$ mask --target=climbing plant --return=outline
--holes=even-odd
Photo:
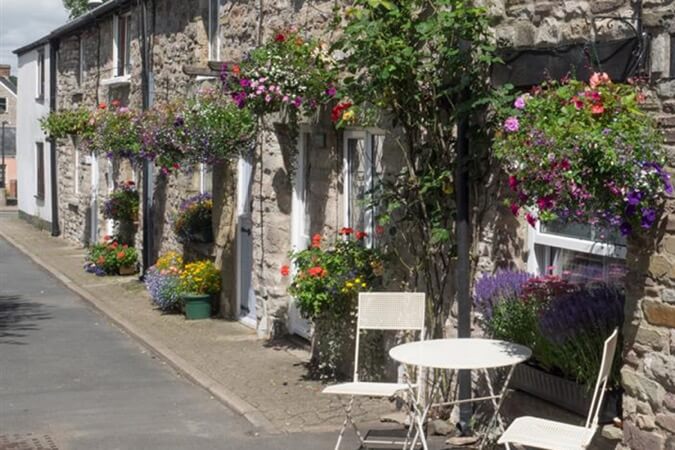
[[[339,90],[340,104],[333,111],[333,120],[339,124],[367,120],[378,122],[391,131],[388,138],[399,148],[404,161],[403,169],[396,176],[382,180],[382,189],[374,196],[380,208],[380,224],[389,228],[394,244],[388,250],[395,254],[406,269],[403,278],[406,288],[423,290],[427,294],[429,314],[433,321],[432,334],[440,337],[451,307],[453,294],[452,280],[455,251],[453,236],[455,209],[453,190],[457,140],[454,130],[462,113],[478,117],[494,95],[488,85],[489,66],[496,60],[484,10],[462,0],[356,0],[350,7],[336,10],[335,26],[343,31],[333,50],[345,56],[337,64],[344,75]]]

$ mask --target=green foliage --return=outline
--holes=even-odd
[[[493,56],[494,46],[488,34],[488,22],[484,11],[463,0],[356,0],[351,7],[336,11],[336,28],[344,26],[342,36],[333,48],[345,55],[338,63],[342,73],[346,73],[341,90],[343,104],[354,104],[334,113],[333,120],[340,123],[376,120],[387,128],[392,124],[400,129],[390,135],[401,150],[405,166],[398,176],[382,180],[382,190],[375,197],[382,215],[379,220],[398,232],[396,246],[391,249],[406,267],[406,284],[409,289],[424,289],[430,302],[428,315],[434,322],[430,332],[439,337],[451,307],[454,244],[452,240],[455,209],[453,198],[454,170],[456,160],[454,128],[463,113],[476,119],[494,98],[488,84],[489,66],[497,59]],[[486,126],[476,127],[481,132],[486,131]]]
[[[58,140],[66,138],[68,136],[79,136],[85,138],[90,138],[93,132],[92,117],[90,111],[83,108],[69,109],[50,113],[46,116],[40,119],[40,125],[42,129],[49,138]]]
[[[125,158],[133,162],[138,162],[142,147],[142,117],[139,113],[119,105],[119,102],[113,101],[109,107],[102,103],[94,115],[95,128],[90,146],[96,153],[107,155],[108,157]]]
[[[208,90],[187,101],[185,115],[185,132],[187,140],[184,154],[188,163],[213,163],[229,160],[250,148],[254,139],[254,134],[256,130],[256,123],[250,110],[239,108],[228,98],[218,91]]]
[[[647,229],[656,224],[656,210],[665,194],[672,194],[670,176],[665,169],[667,163],[662,137],[651,118],[640,108],[644,95],[637,86],[611,82],[606,74],[595,73],[588,84],[574,79],[547,82],[527,94],[518,97],[511,107],[502,112],[503,125],[495,140],[495,154],[503,161],[510,176],[510,186],[513,192],[512,209],[516,215],[521,207],[527,208],[527,220],[533,225],[538,220],[546,222],[558,219],[583,223],[597,223],[605,227],[617,227],[626,235],[641,227]]]
[[[136,264],[138,259],[138,253],[136,249],[127,245],[121,245],[115,240],[106,239],[101,243],[97,243],[91,246],[86,257],[85,269],[98,275],[113,275],[118,274],[120,266],[132,266]]]
[[[196,242],[209,243],[213,241],[212,215],[213,203],[211,196],[205,193],[184,200],[181,205],[174,223],[174,232],[178,241],[184,244],[191,242]]]
[[[71,20],[83,14],[88,11],[88,0],[62,0],[65,8],[69,11],[69,16]]]
[[[212,295],[218,293],[221,287],[221,282],[220,273],[212,261],[204,260],[186,264],[180,274],[180,291],[185,293],[196,294],[205,294]]]
[[[134,222],[138,220],[140,203],[139,194],[133,181],[127,181],[121,184],[111,193],[106,201],[101,208],[104,218],[119,221]]]
[[[312,240],[312,245],[306,249],[290,254],[297,270],[288,291],[295,299],[303,316],[313,319],[329,311],[343,320],[353,314],[356,299],[359,291],[368,291],[380,283],[384,267],[378,251],[365,246],[363,239],[356,239],[350,229],[343,229],[344,238],[340,237],[328,248],[321,248],[321,235],[315,235]]]

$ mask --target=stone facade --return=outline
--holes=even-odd
[[[250,196],[240,194],[235,187],[237,172],[234,164],[213,169],[213,183],[218,229],[215,247],[207,251],[223,269],[224,288],[221,300],[223,314],[231,318],[239,315],[236,236],[243,231],[241,217],[248,214],[252,239],[252,287],[256,300],[257,325],[260,336],[274,336],[287,332],[289,299],[278,267],[287,263],[294,231],[294,178],[290,177],[294,156],[277,117],[265,117],[251,163]],[[675,215],[673,201],[669,200],[659,233],[629,246],[629,284],[623,380],[626,389],[624,441],[629,448],[675,449],[674,431],[675,389]],[[631,16],[637,5],[627,0],[577,1],[482,0],[492,18],[496,38],[515,47],[554,45],[631,37],[630,28],[600,16]],[[58,104],[61,109],[76,104],[90,106],[119,97],[132,108],[141,107],[140,64],[140,44],[138,38],[138,11],[133,7],[131,11],[131,71],[129,80],[116,84],[108,82],[112,76],[113,18],[105,17],[62,39],[59,47]],[[183,97],[196,91],[205,82],[184,74],[184,65],[205,65],[208,57],[207,19],[209,3],[156,0],[150,35],[154,102]],[[330,39],[326,34],[334,2],[292,3],[283,0],[272,2],[222,4],[219,14],[219,59],[234,62],[277,30],[294,25],[308,34]],[[344,224],[343,132],[336,132],[325,118],[306,128],[311,138],[304,168],[304,203],[309,219],[308,234],[321,233],[330,237]],[[98,206],[115,182],[134,176],[131,166],[116,167],[101,159],[96,161],[81,147],[76,171],[76,153],[72,143],[64,143],[59,154],[59,180],[60,212],[65,238],[86,243],[92,234],[87,229],[89,216],[100,212],[92,207],[92,164],[97,164],[99,173]],[[498,198],[504,183],[494,174],[474,195],[477,210],[474,249],[478,271],[491,271],[502,265],[524,266],[527,249],[525,227],[490,199]],[[675,83],[670,78],[671,35],[675,34],[674,0],[653,0],[642,2],[643,29],[652,36],[650,54],[653,87],[648,105],[662,123],[671,155],[675,156]],[[181,200],[197,190],[194,174],[155,178],[154,192],[155,253],[178,248],[170,229],[173,216]],[[80,42],[84,47],[84,72],[79,76]],[[318,146],[311,137],[312,132],[322,137]],[[384,157],[396,159],[384,145]],[[395,172],[396,163],[386,164]]]
[[[623,441],[621,448],[652,450],[675,449],[675,205],[675,201],[671,198],[666,202],[663,220],[655,234],[634,239],[629,245],[627,260],[629,272],[626,282],[627,289],[626,322],[624,329],[624,365],[621,370],[623,385],[625,389]],[[595,36],[600,40],[630,37],[630,28],[617,22],[598,18],[598,16],[615,16],[631,17],[640,3],[644,29],[651,37],[650,59],[651,93],[648,99],[648,108],[659,120],[663,128],[671,163],[668,169],[672,174],[675,160],[675,83],[670,72],[671,38],[675,33],[675,2],[668,0],[637,2],[621,1],[550,1],[509,0],[505,1],[488,1],[486,5],[494,18],[497,37],[509,40],[515,47],[587,42]]]

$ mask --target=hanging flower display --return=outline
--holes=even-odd
[[[624,236],[639,228],[648,229],[655,224],[662,198],[672,193],[671,178],[665,169],[666,156],[662,146],[662,136],[649,116],[639,108],[644,98],[637,85],[613,83],[605,73],[595,73],[588,83],[572,79],[548,82],[517,98],[504,115],[501,129],[495,138],[495,153],[504,164],[509,176],[509,187],[513,194],[510,207],[515,216],[525,207],[527,221],[533,226],[538,222],[557,220],[594,224],[605,227],[619,228]]]
[[[125,158],[135,163],[139,163],[142,148],[141,139],[142,115],[121,105],[119,101],[113,100],[109,106],[101,102],[98,109],[92,116],[91,123],[94,129],[90,145],[91,149],[110,158]]]
[[[221,76],[225,89],[240,108],[246,107],[258,113],[286,112],[295,117],[299,113],[305,116],[312,116],[321,105],[331,101],[338,93],[333,83],[336,77],[328,54],[326,45],[317,40],[303,38],[296,30],[277,32],[271,41],[251,51],[240,65],[224,66]]]

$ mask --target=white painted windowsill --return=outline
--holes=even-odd
[[[117,86],[126,85],[130,84],[131,76],[130,74],[126,74],[128,75],[118,76],[101,80],[101,84],[105,86]]]

